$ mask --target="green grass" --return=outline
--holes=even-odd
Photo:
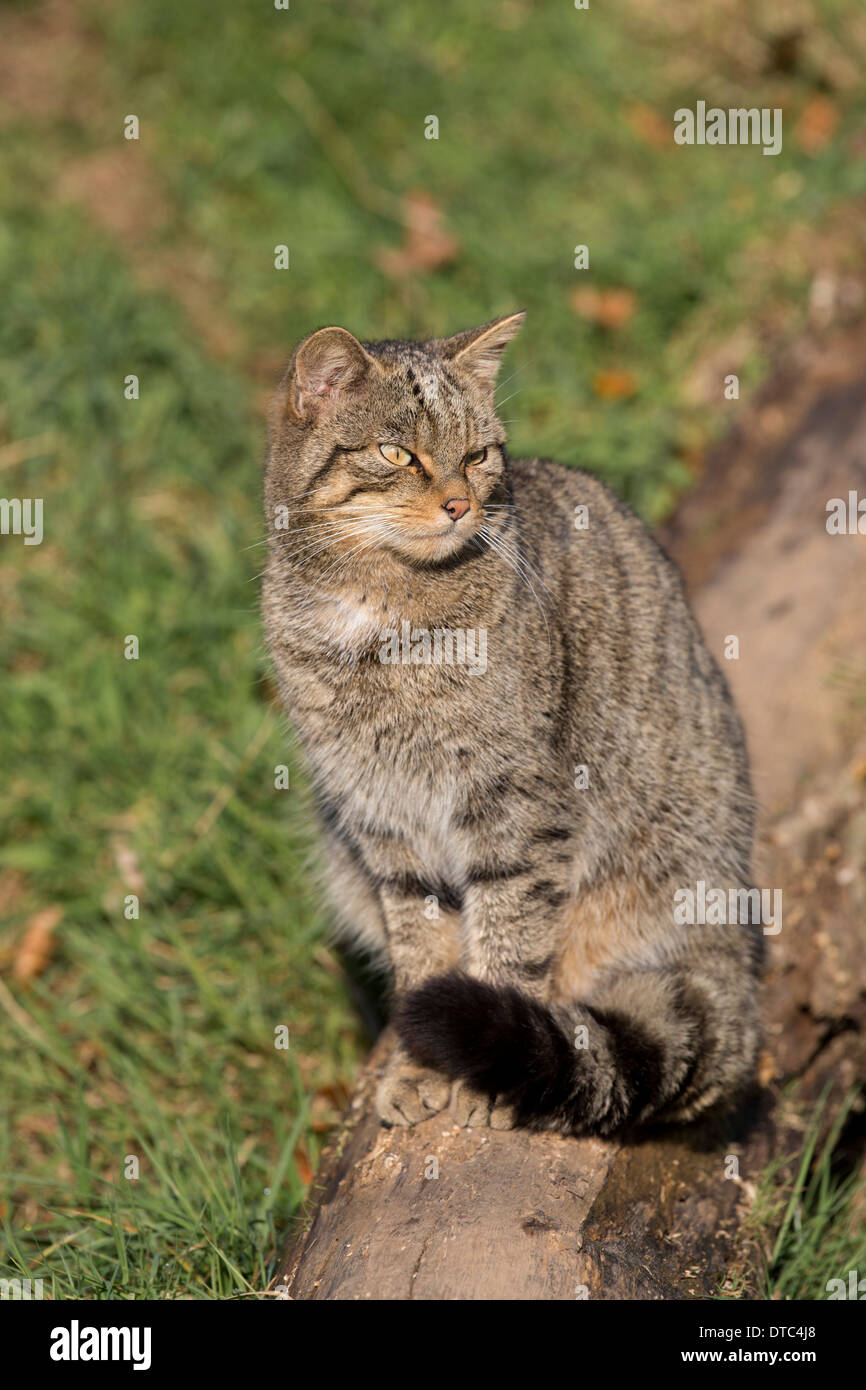
[[[827,1299],[834,1286],[830,1281],[842,1279],[848,1297],[850,1271],[857,1271],[857,1280],[866,1277],[866,1228],[862,1219],[866,1185],[839,1143],[857,1097],[851,1095],[829,1123],[825,1114],[826,1092],[809,1119],[800,1153],[775,1160],[761,1177],[746,1230],[751,1239],[753,1252],[746,1283],[752,1297],[786,1301]]]
[[[280,718],[271,705],[256,611],[257,534],[256,435],[243,390],[188,343],[173,311],[135,292],[122,265],[66,213],[48,223],[20,210],[1,261],[8,305],[1,330],[0,386],[13,439],[50,431],[54,442],[28,464],[27,494],[45,497],[45,542],[27,551],[20,542],[4,572],[3,662],[12,673],[4,697],[4,783],[0,799],[0,873],[15,907],[1,937],[11,956],[31,910],[49,902],[65,908],[53,964],[27,991],[14,989],[24,1016],[4,1017],[4,1082],[12,1104],[0,1129],[6,1215],[25,1220],[15,1248],[56,1247],[44,1265],[58,1296],[77,1288],[121,1296],[176,1292],[181,1249],[198,1230],[190,1291],[221,1295],[262,1276],[275,1202],[283,1220],[304,1191],[292,1158],[300,1140],[314,1157],[308,1095],[351,1071],[360,1036],[337,979],[313,959],[323,931],[305,866],[308,820],[295,767],[290,791],[274,790],[274,765],[293,760]],[[131,362],[142,374],[142,400],[125,401],[119,384]],[[54,247],[67,239],[83,248],[69,265],[58,266]],[[121,1180],[128,1153],[141,1158],[140,1183]],[[60,344],[72,326],[80,336],[73,368]],[[293,1047],[276,1050],[273,1029],[288,1024]],[[133,891],[141,898],[139,919],[126,919],[124,900]],[[139,637],[139,660],[124,659],[125,638]],[[104,1226],[115,1210],[138,1234]]]
[[[814,155],[789,137],[778,160],[734,148],[710,158],[647,137],[647,107],[663,121],[704,95],[724,104],[784,105],[791,126],[863,35],[846,31],[844,7],[824,0],[815,7],[826,35],[791,74],[756,69],[719,44],[729,20],[722,10],[699,22],[684,5],[658,21],[626,2],[588,12],[521,1],[396,6],[361,0],[349,7],[154,3],[77,6],[81,72],[67,101],[3,113],[4,157],[0,179],[0,492],[45,499],[45,542],[0,539],[0,651],[5,677],[0,745],[0,1045],[6,1103],[0,1123],[0,1202],[8,1240],[3,1269],[44,1278],[53,1297],[221,1297],[264,1288],[279,1231],[296,1211],[321,1140],[363,1050],[363,1035],[323,941],[326,927],[307,865],[311,831],[302,782],[272,693],[259,625],[261,399],[299,335],[334,320],[365,336],[447,333],[521,306],[530,316],[505,370],[512,447],[594,467],[652,520],[665,514],[737,407],[690,389],[695,366],[745,325],[746,341],[717,370],[739,370],[745,392],[762,378],[773,346],[801,328],[818,259],[845,273],[864,235],[850,216],[866,186],[862,85],[832,88],[840,126]],[[404,280],[383,273],[379,249],[400,245],[402,197],[419,187],[434,196],[460,249],[454,261]],[[46,967],[26,986],[12,972],[32,914],[55,903],[64,911]],[[619,330],[577,317],[570,298],[578,285],[632,290],[636,312]],[[115,161],[113,187],[68,200],[106,153]],[[608,400],[593,383],[600,369],[631,374],[633,394]],[[30,7],[0,5],[0,42],[7,31]],[[119,138],[127,112],[143,122],[138,144]],[[291,791],[274,790],[274,765],[291,764]],[[590,271],[572,268],[575,244],[590,244]],[[273,247],[290,245],[291,270],[273,270]],[[671,41],[666,24],[682,25],[691,57]],[[123,399],[127,374],[140,376],[140,400]],[[422,138],[429,113],[440,116],[440,140]],[[139,637],[139,660],[123,659],[127,635]],[[274,1028],[286,1024],[291,1048],[274,1048]],[[123,915],[128,894],[140,896],[138,919]],[[128,1155],[140,1158],[139,1180],[124,1177]],[[114,226],[114,203],[134,211]]]

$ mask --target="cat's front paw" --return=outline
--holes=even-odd
[[[509,1130],[516,1127],[516,1121],[513,1106],[496,1102],[492,1106],[488,1123],[490,1128],[501,1130]]]
[[[486,1127],[489,1123],[491,1108],[490,1096],[474,1089],[461,1079],[453,1084],[451,1095],[451,1108],[456,1124],[461,1127]]]
[[[492,1101],[486,1093],[479,1092],[461,1080],[454,1083],[451,1095],[451,1109],[456,1123],[461,1127],[508,1129],[514,1128],[514,1114],[511,1106]]]
[[[414,1064],[401,1052],[397,1052],[392,1058],[378,1087],[376,1097],[377,1114],[385,1124],[394,1126],[415,1124],[444,1110],[448,1104],[451,1089],[450,1084],[440,1073]]]

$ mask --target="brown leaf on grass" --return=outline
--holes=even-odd
[[[319,1088],[317,1095],[326,1099],[334,1108],[339,1113],[347,1106],[351,1093],[347,1085],[340,1080],[333,1083],[324,1085]]]
[[[817,94],[808,101],[795,126],[794,135],[795,140],[804,153],[811,154],[819,152],[828,144],[836,130],[840,119],[840,112],[833,102],[825,95]]]
[[[460,249],[458,240],[445,229],[444,214],[434,197],[422,189],[407,194],[403,204],[404,242],[401,248],[380,248],[376,254],[377,263],[386,275],[393,278],[400,278],[418,273],[428,273],[454,260]]]
[[[625,288],[600,290],[590,286],[575,289],[571,298],[572,309],[582,318],[611,330],[617,329],[628,323],[634,315],[637,301],[636,296],[631,290]]]
[[[598,397],[605,400],[613,400],[624,399],[634,395],[637,389],[637,383],[633,374],[626,370],[609,369],[597,372],[593,379],[593,390]]]
[[[80,1064],[84,1070],[89,1070],[94,1067],[97,1062],[105,1058],[107,1050],[99,1039],[84,1039],[75,1045],[75,1054]]]
[[[305,1145],[302,1141],[297,1146],[294,1152],[294,1161],[298,1175],[302,1183],[307,1187],[311,1182],[314,1175],[312,1165]]]
[[[12,968],[13,977],[21,982],[27,982],[39,976],[45,969],[53,952],[54,944],[54,933],[63,916],[63,911],[57,904],[35,912],[28,920],[23,937],[18,948]]]
[[[653,107],[644,102],[639,102],[632,105],[626,113],[627,122],[632,131],[648,144],[656,148],[667,148],[673,146],[673,123],[664,119]]]

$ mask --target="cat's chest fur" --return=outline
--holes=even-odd
[[[479,773],[489,778],[492,763],[499,763],[491,688],[498,678],[489,668],[481,677],[458,665],[380,661],[381,644],[407,624],[414,630],[427,629],[432,620],[370,589],[363,599],[356,593],[317,595],[286,615],[283,673],[285,697],[319,792],[337,809],[343,826],[363,829],[365,836],[397,837],[410,845],[433,873],[450,880],[458,872],[465,835],[458,824]],[[503,771],[510,755],[502,743]]]
[[[350,592],[346,594],[328,593],[313,600],[298,617],[311,638],[320,642],[324,653],[331,651],[341,652],[351,657],[366,649],[387,625],[387,603],[383,603],[379,597]]]
[[[416,708],[404,686],[399,708],[387,702],[385,690],[380,708],[369,702],[361,712],[352,705],[358,692],[333,699],[331,720],[305,739],[307,754],[319,789],[339,808],[340,821],[348,831],[361,834],[363,840],[400,840],[413,850],[432,875],[448,882],[461,873],[461,837],[457,825],[460,809],[465,803],[465,786],[472,755],[469,750],[458,768],[446,725],[428,717],[422,729],[423,697],[419,690]]]

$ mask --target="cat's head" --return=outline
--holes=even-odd
[[[522,324],[524,313],[516,313],[452,337],[428,342],[360,342],[342,327],[325,327],[307,337],[295,351],[272,409],[267,495],[268,510],[283,507],[290,520],[290,540],[320,553],[361,555],[389,551],[414,564],[434,565],[452,558],[474,537],[485,519],[482,507],[506,499],[505,431],[496,414],[493,391],[503,350]]]

